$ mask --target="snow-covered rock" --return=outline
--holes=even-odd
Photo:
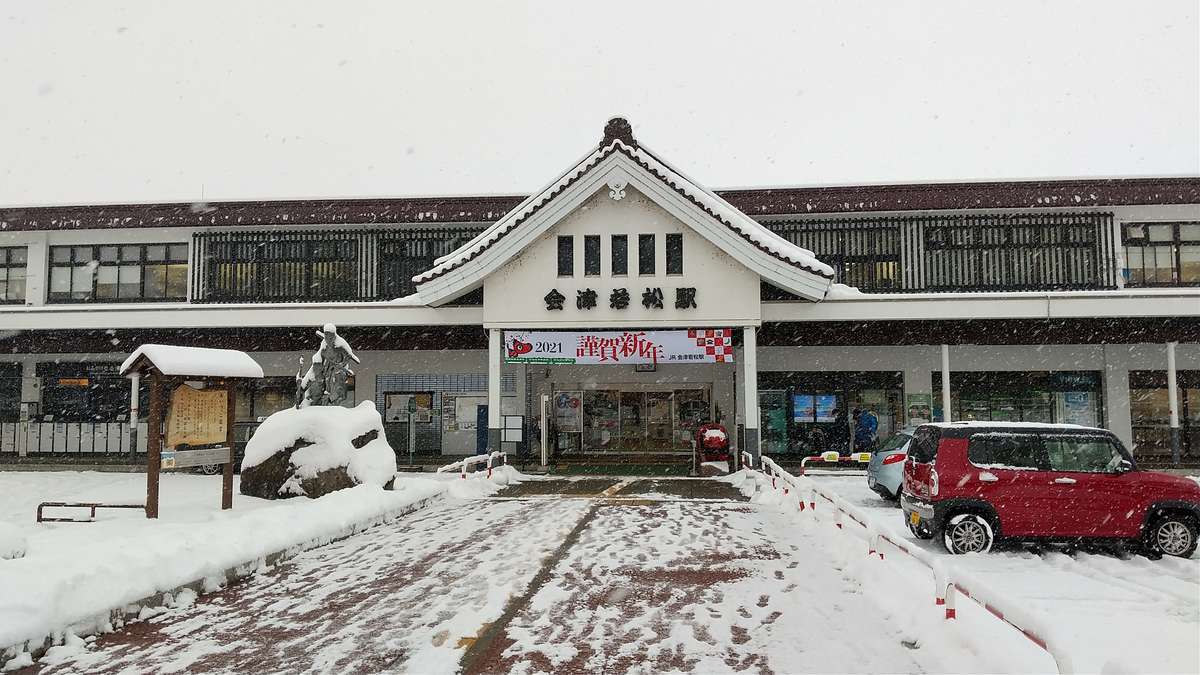
[[[317,406],[285,409],[270,416],[260,425],[248,443],[241,467],[241,493],[269,499],[302,495],[312,497],[360,484],[383,486],[391,480],[397,469],[395,453],[386,440],[381,418],[372,401],[364,401],[354,408],[335,406]]]
[[[28,548],[27,539],[23,532],[16,526],[10,523],[4,522],[0,522],[0,559],[12,559],[24,557]]]

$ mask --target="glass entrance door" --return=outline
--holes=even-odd
[[[646,422],[646,436],[645,447],[650,450],[659,451],[671,450],[673,430],[672,417],[673,392],[667,392],[647,392],[645,396]]]
[[[697,428],[711,419],[710,387],[654,391],[610,389],[585,391],[583,395],[583,438],[585,451],[600,451],[659,452],[689,450]]]

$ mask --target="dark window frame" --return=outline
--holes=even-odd
[[[1182,255],[1184,247],[1200,249],[1200,238],[1185,238],[1182,233],[1182,225],[1200,226],[1200,221],[1140,221],[1123,223],[1121,231],[1125,269],[1129,275],[1126,279],[1126,287],[1189,287],[1200,286],[1200,276],[1190,281],[1184,281]],[[1171,280],[1164,282],[1159,281],[1149,282],[1144,281],[1146,270],[1159,268],[1146,266],[1147,252],[1151,252],[1158,247],[1169,247],[1171,262]],[[1134,268],[1130,266],[1130,249],[1140,249],[1142,262],[1140,266],[1142,281],[1133,281]],[[1167,240],[1154,240],[1149,237],[1148,227],[1171,227],[1171,238]],[[1137,228],[1141,229],[1140,234],[1134,234]]]
[[[574,235],[559,235],[557,238],[557,276],[564,278],[574,277]]]
[[[1042,436],[1035,432],[1011,431],[999,428],[993,431],[982,431],[971,435],[968,440],[967,457],[969,463],[974,467],[987,470],[1050,471],[1049,460]],[[1031,466],[992,461],[998,459],[992,455],[997,451],[995,447],[997,441],[1010,438],[1020,438],[1032,447]],[[981,450],[990,456],[985,459],[974,453]]]
[[[684,274],[683,245],[683,237],[682,233],[667,233],[665,236],[665,271],[668,276],[680,276]]]
[[[652,233],[638,235],[638,272],[639,276],[656,276],[656,235]]]
[[[0,285],[4,290],[0,295],[0,304],[24,304],[27,298],[28,282],[28,246],[2,246],[0,250]],[[19,298],[8,297],[9,283],[14,275],[13,270],[20,270],[20,278],[22,282],[22,292]],[[16,263],[14,251],[20,251],[22,260]]]
[[[611,236],[610,245],[610,255],[611,259],[610,276],[628,276],[628,235],[624,234],[615,234]]]
[[[583,272],[584,276],[601,276],[601,235],[584,235],[584,261]]]
[[[67,304],[187,302],[187,283],[191,270],[188,241],[172,241],[157,243],[122,243],[55,245],[49,247],[47,265],[47,304]],[[160,297],[147,297],[147,273],[150,268],[166,267],[183,265],[183,292],[179,295],[165,295],[167,285],[164,281],[164,295]],[[118,269],[118,278],[116,283],[117,297],[98,297],[100,270],[109,267]],[[134,265],[138,268],[137,296],[121,296],[120,268]],[[89,289],[75,289],[75,268],[93,264],[95,265]],[[56,268],[65,270],[70,276],[70,290],[65,293],[53,291],[53,276]],[[147,250],[159,247],[165,249],[162,260],[150,260]],[[105,261],[101,252],[105,248],[116,248],[116,260]],[[57,262],[55,252],[66,249],[70,252],[65,262]],[[81,249],[90,249],[87,261],[81,260],[78,255]],[[127,258],[126,249],[137,249],[137,259]],[[171,256],[171,248],[183,248],[183,256]],[[88,293],[85,297],[74,297],[84,290]]]

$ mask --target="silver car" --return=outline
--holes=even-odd
[[[915,427],[906,427],[890,437],[877,449],[873,452],[867,471],[868,486],[879,495],[890,500],[898,499],[902,487],[904,462]]]

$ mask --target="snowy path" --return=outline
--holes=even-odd
[[[452,670],[460,655],[457,636],[473,636],[483,624],[498,617],[509,596],[520,593],[537,570],[539,560],[554,549],[587,507],[582,501],[544,500],[536,502],[473,501],[445,504],[421,511],[396,523],[300,555],[279,568],[206,598],[189,609],[172,611],[100,639],[93,648],[41,671],[46,673],[273,672],[367,672],[391,669],[415,673]],[[517,542],[502,534],[521,527],[528,533]]]
[[[619,503],[601,505],[576,544],[556,567],[552,578],[508,626],[503,637],[472,670],[501,673],[566,672],[645,673],[673,672],[919,672],[928,668],[916,659],[920,653],[903,648],[899,631],[885,621],[878,607],[824,555],[820,541],[793,536],[783,545],[774,544],[772,535],[788,525],[748,504],[689,501],[665,501],[651,504]]]
[[[258,672],[480,672],[914,672],[946,670],[930,649],[906,649],[903,629],[865,593],[830,548],[827,531],[799,530],[771,509],[709,495],[713,481],[589,481],[529,482],[503,498],[448,502],[355,537],[301,554],[281,566],[184,608],[170,610],[95,641],[86,651],[65,649],[29,670],[47,673]]]

